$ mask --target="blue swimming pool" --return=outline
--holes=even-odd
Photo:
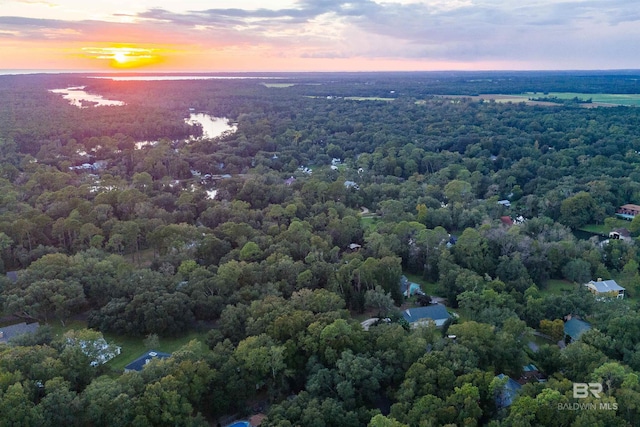
[[[245,421],[239,421],[227,426],[230,427],[250,427],[250,426],[249,422]]]

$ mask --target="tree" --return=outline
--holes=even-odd
[[[561,213],[560,222],[574,229],[578,228],[593,221],[601,221],[604,217],[604,213],[601,206],[599,206],[589,193],[582,191],[571,197],[565,199],[561,204]]]
[[[562,269],[562,273],[565,279],[581,284],[587,283],[592,277],[591,272],[591,265],[587,261],[580,259],[573,259],[566,264]]]
[[[101,376],[92,381],[85,389],[80,396],[83,408],[83,420],[88,424],[105,426],[122,427],[131,425],[134,415],[134,401],[131,396],[127,393],[127,384],[122,380],[118,381],[108,376]]]
[[[285,347],[277,345],[270,337],[265,334],[260,334],[262,335],[249,337],[239,343],[235,353],[235,355],[240,364],[241,374],[245,379],[247,383],[253,385],[257,389],[266,384],[270,392],[274,393],[274,387],[278,387],[282,381],[280,377],[284,372],[286,366],[284,362],[284,355]]]
[[[183,425],[187,424],[193,410],[192,406],[188,401],[180,383],[172,375],[168,375],[155,382],[148,384],[139,398],[136,403],[136,409],[137,415],[133,423],[141,425],[147,424],[158,426],[168,426]]]
[[[240,252],[240,259],[243,261],[257,261],[262,257],[262,252],[259,247],[255,242],[249,241],[243,247]]]
[[[0,418],[0,427],[27,427],[37,425],[43,425],[44,420],[41,414],[36,409],[33,404],[29,399],[25,390],[21,383],[16,383],[8,387],[4,393],[0,392],[0,413],[3,415]]]
[[[10,311],[26,316],[38,319],[46,323],[52,317],[57,319],[64,325],[65,321],[72,315],[82,310],[86,303],[83,288],[79,283],[73,280],[69,280],[65,281],[57,279],[50,280],[45,279],[34,282],[22,289],[18,288],[11,291],[7,298],[7,303]]]
[[[394,302],[392,298],[390,293],[385,293],[381,287],[378,286],[374,289],[370,289],[365,292],[365,307],[368,308],[377,310],[377,317],[387,317],[394,307]]]
[[[80,416],[80,406],[78,397],[75,392],[69,390],[71,384],[58,377],[47,381],[44,385],[45,396],[41,400],[36,409],[40,412],[41,416],[44,421],[43,426],[49,426],[53,427],[62,426],[72,426],[78,424],[78,420]]]
[[[540,332],[549,336],[550,336],[552,341],[555,342],[560,341],[564,336],[564,323],[561,319],[557,319],[552,321],[544,319],[540,321]]]
[[[399,422],[393,418],[389,418],[384,416],[380,414],[378,414],[372,418],[367,427],[408,427],[408,425]]]
[[[468,227],[460,236],[454,247],[454,251],[455,258],[458,264],[470,269],[481,275],[492,270],[492,261],[489,257],[489,250],[487,240],[476,230]]]

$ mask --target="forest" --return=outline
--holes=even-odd
[[[0,426],[221,426],[262,413],[264,427],[541,426],[632,426],[640,424],[640,250],[640,215],[626,222],[615,214],[623,204],[640,204],[640,108],[613,105],[587,108],[589,101],[537,105],[466,98],[477,94],[580,93],[640,94],[640,73],[627,72],[329,73],[250,75],[237,79],[121,81],[81,74],[0,75],[0,329],[21,322],[40,324],[38,331],[0,344]],[[126,105],[78,108],[50,90],[78,86]],[[228,119],[238,129],[213,138],[202,138],[202,128],[184,121],[194,111]],[[409,323],[404,315],[408,309],[432,306],[440,300],[451,317],[442,325]],[[149,363],[141,372],[123,372],[123,366],[139,356],[126,347],[134,342],[133,349],[171,351],[171,357]],[[625,289],[623,298],[595,297],[584,285],[591,281],[614,280]],[[105,341],[123,351],[107,363],[95,363],[98,347],[86,344]],[[427,296],[407,296],[400,287],[403,275],[420,284]],[[576,338],[565,332],[570,318],[582,319],[590,328]],[[576,398],[575,383],[600,383],[602,392]],[[611,231],[623,229],[625,239],[606,239]],[[525,375],[523,368],[535,364],[536,376]],[[519,382],[517,394],[507,392],[514,379]],[[379,319],[366,329],[360,323],[371,317]]]

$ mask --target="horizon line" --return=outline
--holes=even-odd
[[[314,71],[310,70],[304,71],[293,71],[289,70],[271,71],[249,71],[245,70],[239,71],[172,70],[162,71],[158,70],[154,71],[146,70],[135,71],[109,70],[102,71],[96,70],[66,69],[36,69],[0,68],[0,75],[24,75],[47,74],[97,74],[120,75],[186,75],[190,74],[205,75],[250,74],[348,74],[363,74],[367,73],[372,74],[407,73],[499,73],[556,72],[568,73],[569,72],[588,72],[592,73],[597,72],[640,72],[640,68],[584,69],[476,69],[478,70],[456,69],[426,70],[352,70]]]

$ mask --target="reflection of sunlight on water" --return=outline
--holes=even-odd
[[[203,129],[203,138],[213,138],[218,137],[227,132],[235,132],[238,128],[234,125],[230,125],[228,119],[223,117],[213,117],[207,114],[201,113],[192,113],[189,118],[185,119],[185,122],[189,124],[200,124]]]
[[[68,100],[70,104],[80,108],[86,108],[90,105],[85,105],[82,103],[89,103],[93,106],[121,106],[126,104],[122,101],[110,100],[104,98],[100,95],[96,95],[90,94],[84,91],[84,85],[79,87],[70,87],[66,89],[54,89],[49,91],[53,93],[62,95],[63,99]]]

